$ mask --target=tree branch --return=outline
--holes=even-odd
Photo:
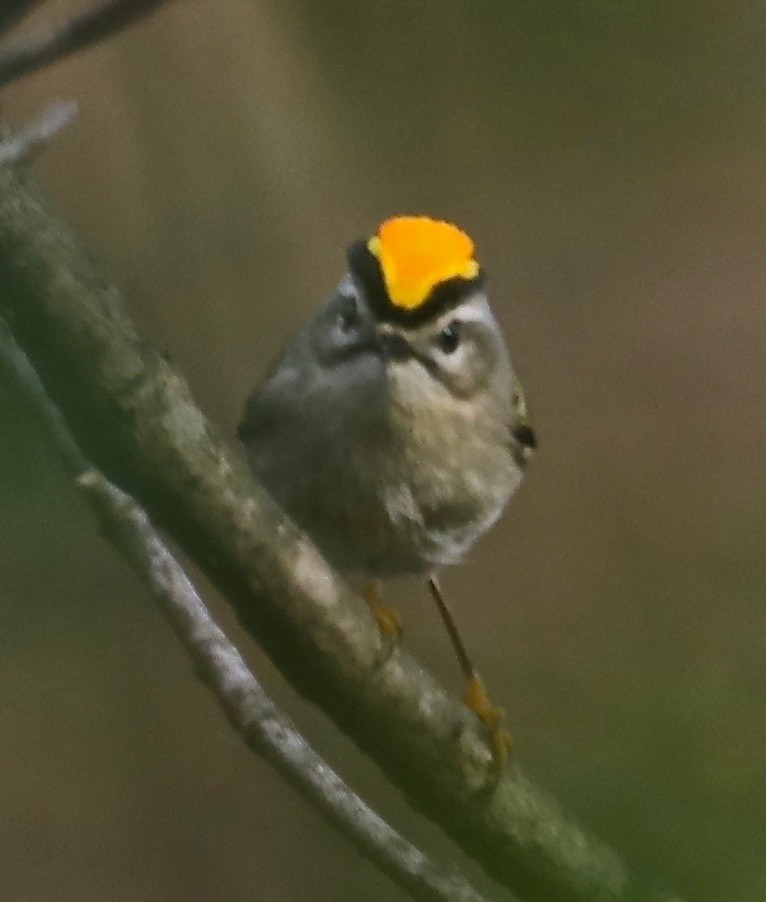
[[[516,764],[497,775],[481,724],[461,703],[451,697],[401,648],[387,649],[365,605],[334,575],[310,543],[281,512],[195,405],[183,376],[140,335],[126,311],[119,292],[87,256],[69,227],[54,215],[30,176],[7,169],[0,171],[0,308],[86,454],[111,478],[137,496],[155,518],[196,560],[236,607],[240,618],[291,682],[305,696],[323,708],[377,762],[417,807],[438,823],[500,883],[537,902],[610,902],[654,898],[630,878],[621,863],[604,844],[584,834],[554,801],[534,786]]]
[[[153,529],[145,512],[128,496],[94,470],[89,470],[77,480],[100,516],[106,534],[146,583],[195,665],[198,674],[219,701],[232,725],[250,747],[263,756],[302,793],[354,846],[417,899],[426,902],[482,902],[482,898],[457,871],[439,867],[397,833],[348,788],[328,764],[313,751],[288,718],[270,701],[234,646],[215,623],[187,577]]]
[[[57,407],[51,402],[28,359],[14,341],[4,322],[0,319],[0,367],[18,385],[43,424],[67,470],[72,474],[98,517],[105,535],[143,580],[194,664],[195,670],[216,697],[232,725],[249,747],[267,759],[305,798],[363,854],[418,900],[425,902],[484,902],[484,897],[474,890],[457,870],[440,867],[392,829],[356,795],[310,747],[287,716],[272,703],[237,651],[211,616],[183,569],[171,554],[141,508],[89,464],[77,446]]]
[[[165,5],[170,0],[103,0],[98,5],[54,28],[21,37],[13,43],[0,48],[0,86],[15,80],[26,74],[45,67],[56,61],[99,42],[133,24]],[[25,4],[16,3],[20,13]]]

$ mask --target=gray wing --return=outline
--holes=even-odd
[[[307,340],[305,326],[292,339],[285,349],[276,358],[269,367],[262,383],[250,396],[246,402],[243,417],[236,430],[237,437],[247,446],[272,436],[295,417],[295,405],[299,404],[306,387],[305,383],[311,367],[311,358],[304,346]]]
[[[267,381],[249,397],[246,403],[241,422],[237,425],[236,434],[238,439],[246,445],[257,442],[259,438],[272,432],[284,414],[277,402],[274,392],[269,390],[269,385]]]
[[[513,410],[512,419],[509,428],[511,448],[516,463],[523,468],[538,446],[537,435],[530,422],[524,390],[519,378],[515,376],[515,382],[513,396]]]

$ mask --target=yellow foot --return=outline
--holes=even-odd
[[[488,732],[495,763],[498,769],[502,769],[507,762],[513,743],[511,735],[502,725],[505,715],[503,709],[492,705],[483,683],[478,675],[474,674],[468,681],[464,699],[468,708],[475,712],[485,726]]]
[[[374,583],[365,588],[364,595],[371,612],[377,621],[381,634],[385,639],[398,640],[402,634],[402,627],[397,612],[391,607],[383,604],[380,599],[381,594],[379,583]]]
[[[402,627],[397,612],[391,607],[381,604],[370,605],[370,609],[378,623],[381,634],[387,639],[398,640],[402,633]]]

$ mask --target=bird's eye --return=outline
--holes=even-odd
[[[451,354],[457,349],[460,343],[462,323],[457,320],[453,320],[439,333],[436,339],[437,344],[441,351],[446,354]]]
[[[358,325],[359,319],[359,311],[356,299],[352,296],[345,294],[342,298],[342,303],[339,309],[338,316],[338,321],[341,329],[344,333],[348,333]]]

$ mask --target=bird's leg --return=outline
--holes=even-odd
[[[466,650],[453,617],[447,605],[436,578],[432,576],[428,581],[429,589],[446,628],[466,681],[466,689],[464,700],[468,708],[475,712],[488,730],[496,762],[499,768],[504,766],[512,745],[510,733],[502,727],[505,712],[491,703],[485,687]]]
[[[363,591],[364,597],[379,626],[382,636],[388,639],[398,640],[402,633],[402,629],[397,612],[393,608],[382,603],[381,599],[382,595],[380,580],[374,580],[367,584]]]

